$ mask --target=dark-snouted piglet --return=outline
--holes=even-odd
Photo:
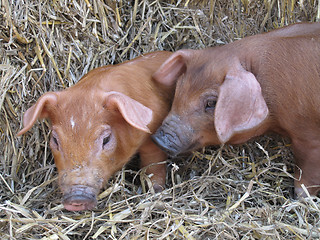
[[[171,111],[153,137],[154,141],[169,154],[174,155],[209,145],[228,144],[239,144],[267,132],[274,132],[291,138],[297,166],[295,172],[295,193],[299,196],[306,195],[301,186],[305,185],[311,194],[317,194],[320,189],[320,23],[302,23],[289,26],[266,33],[245,38],[226,45],[200,50],[180,50],[173,54],[160,68],[154,75],[155,79],[168,86],[176,85],[176,91]]]

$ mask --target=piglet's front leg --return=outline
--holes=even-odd
[[[307,196],[305,192],[300,185],[304,184],[311,196],[312,195],[316,195],[320,190],[320,140],[313,138],[309,136],[308,139],[292,139],[292,143],[296,161],[297,166],[295,170],[295,184],[294,182],[295,190],[295,195],[299,198]]]
[[[157,164],[164,161],[167,159],[167,155],[162,151],[152,142],[151,138],[150,138],[140,147],[139,151],[141,162],[141,168],[146,167],[147,167],[146,171],[147,175],[152,174],[151,180],[154,188],[155,192],[160,192],[165,188],[166,176],[166,165],[165,163]]]

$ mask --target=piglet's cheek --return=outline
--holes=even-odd
[[[201,134],[201,138],[199,138],[199,145],[203,146],[212,145],[217,145],[221,144],[214,129],[210,129],[210,131],[203,131]]]

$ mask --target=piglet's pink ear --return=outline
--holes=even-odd
[[[125,120],[131,125],[136,128],[148,133],[151,133],[148,127],[147,126],[152,120],[152,110],[143,105],[135,100],[119,92],[112,91],[105,94],[106,106],[109,109],[118,109],[122,115]]]
[[[221,143],[226,143],[234,134],[254,128],[264,121],[268,115],[269,111],[261,92],[261,88],[259,83],[253,74],[245,70],[242,66],[238,66],[239,69],[231,71],[227,74],[223,83],[220,87],[218,99],[215,111],[215,126],[217,134]]]
[[[19,131],[17,135],[19,136],[25,133],[34,125],[37,120],[37,119],[46,118],[48,117],[48,114],[44,107],[48,104],[56,105],[57,101],[57,94],[52,92],[49,92],[40,97],[36,103],[36,104],[29,108],[24,114],[23,118],[23,122],[24,128],[20,131]]]
[[[192,56],[192,50],[179,50],[170,56],[160,67],[153,75],[153,78],[158,82],[165,85],[166,86],[173,86],[176,82],[179,76],[183,74],[186,70],[186,60]]]

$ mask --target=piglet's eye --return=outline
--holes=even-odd
[[[216,103],[216,99],[208,99],[206,102],[205,107],[205,111],[207,112],[215,109]]]
[[[108,136],[103,138],[103,146],[105,146],[110,140],[110,135],[108,135]]]
[[[53,136],[52,138],[54,143],[58,146],[58,142],[57,138]]]
[[[103,130],[99,138],[98,139],[99,145],[103,147],[101,148],[105,151],[111,151],[113,149],[115,142],[115,138],[113,137],[111,127],[107,126],[106,129]]]
[[[53,148],[59,150],[59,142],[57,136],[56,137],[53,133],[51,136],[51,143],[50,141],[51,148]]]

